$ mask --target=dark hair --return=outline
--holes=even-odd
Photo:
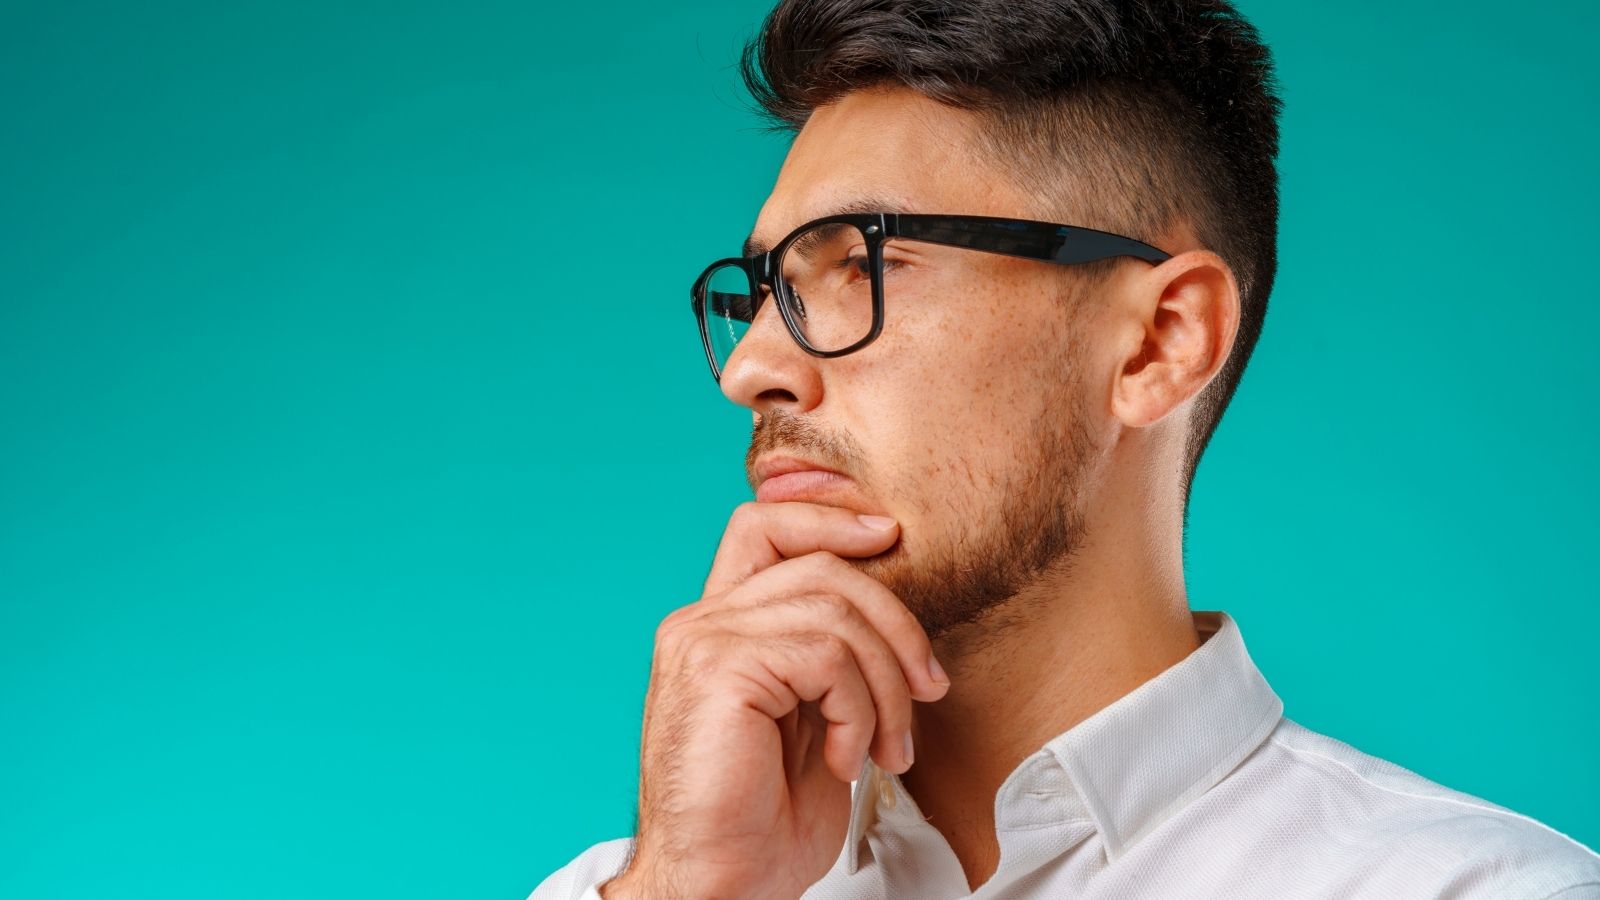
[[[813,110],[855,90],[893,83],[981,116],[981,149],[1040,201],[1040,208],[1017,213],[1043,218],[1070,210],[1077,224],[1150,240],[1176,221],[1187,222],[1200,242],[1226,260],[1241,291],[1241,321],[1231,356],[1194,404],[1183,476],[1185,519],[1195,468],[1240,380],[1261,331],[1276,267],[1278,99],[1270,54],[1252,25],[1224,0],[781,0],[742,51],[740,73],[772,130],[799,131]],[[1091,263],[1088,277],[1104,275],[1109,266]]]

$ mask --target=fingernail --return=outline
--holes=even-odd
[[[860,514],[858,518],[861,523],[872,529],[881,531],[890,529],[896,524],[894,519],[882,516]]]
[[[946,672],[936,658],[930,656],[928,669],[931,680],[939,684],[949,686],[950,680]]]
[[[904,758],[907,768],[913,763],[914,757],[912,735],[908,730],[904,737]]]

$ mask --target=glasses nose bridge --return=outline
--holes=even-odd
[[[751,335],[757,328],[763,318],[769,321],[776,319],[776,326],[786,341],[794,342],[794,337],[788,323],[788,318],[781,309],[785,301],[779,295],[779,290],[770,263],[770,253],[765,253],[752,262],[756,293],[750,330],[735,348],[735,352],[742,346],[749,342]],[[763,301],[762,294],[763,287],[771,293]]]
[[[772,251],[766,251],[753,258],[751,263],[753,277],[755,282],[758,295],[761,287],[766,287],[770,289],[775,297],[778,293],[778,287],[775,276],[775,271],[772,265]]]
[[[794,335],[787,310],[796,300],[788,289],[788,284],[782,280],[780,268],[774,264],[775,250],[770,250],[751,258],[750,263],[758,307],[765,308],[768,304],[762,300],[762,289],[766,288],[769,293],[768,297],[774,306],[781,307],[776,311],[793,341],[800,343],[798,336]]]

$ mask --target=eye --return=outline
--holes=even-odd
[[[846,271],[863,279],[870,279],[872,270],[870,257],[863,255],[848,255],[836,264],[836,268],[842,271]],[[903,262],[884,256],[882,263],[883,272],[887,274],[902,266]]]
[[[847,255],[837,263],[837,269],[849,271],[864,278],[870,277],[871,272],[870,259],[865,255]]]

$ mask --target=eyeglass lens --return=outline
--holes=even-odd
[[[865,234],[855,225],[847,223],[825,223],[798,235],[788,246],[775,266],[779,274],[779,286],[796,328],[813,350],[828,352],[846,348],[867,337],[873,326],[872,273]],[[757,310],[749,295],[750,281],[743,269],[725,265],[711,272],[705,284],[706,324],[717,369],[723,371],[737,343],[749,329]]]

